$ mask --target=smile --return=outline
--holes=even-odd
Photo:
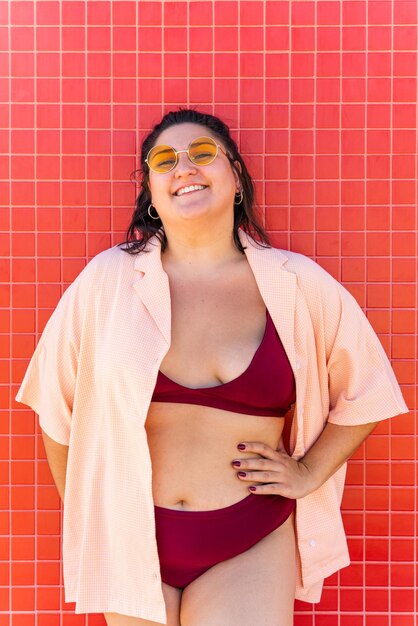
[[[184,187],[178,191],[175,195],[175,196],[179,197],[181,196],[190,194],[198,191],[202,191],[208,187],[201,185],[192,185],[190,186]]]

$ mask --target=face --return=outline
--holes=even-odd
[[[225,154],[226,149],[222,141],[217,138],[211,131],[204,126],[191,123],[185,123],[169,127],[160,134],[154,145],[167,144],[178,150],[186,150],[190,142],[201,136],[208,136],[214,139],[216,143],[221,145],[214,161],[207,165],[197,165],[191,162],[185,152],[178,155],[178,161],[176,165],[171,171],[164,173],[149,172],[149,184],[153,206],[157,209],[165,228],[171,225],[184,225],[184,220],[224,220],[225,226],[233,224],[233,216],[234,196],[240,189],[239,177]],[[190,185],[203,185],[204,189],[184,193],[180,195],[176,195],[180,188]]]

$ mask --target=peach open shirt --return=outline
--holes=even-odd
[[[44,328],[15,399],[31,407],[39,416],[39,424],[53,440],[69,446],[63,518],[63,565],[66,602],[76,602],[75,613],[114,612],[166,624],[166,612],[162,589],[155,531],[151,460],[144,426],[160,364],[170,346],[171,307],[168,277],[161,263],[161,244],[155,235],[147,244],[147,251],[131,256],[116,245],[99,253],[90,261],[64,293]],[[389,361],[378,338],[354,297],[317,263],[302,254],[273,248],[261,248],[240,228],[239,235],[258,286],[288,356],[296,381],[296,404],[289,437],[291,454],[296,460],[302,457],[317,439],[327,422],[347,426],[380,421],[409,411]],[[320,601],[324,578],[351,563],[340,510],[346,471],[346,463],[316,491],[297,501],[295,520],[297,547],[297,599],[315,603]]]

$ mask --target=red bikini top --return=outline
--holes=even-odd
[[[177,383],[159,371],[152,399],[153,401],[162,402],[187,403],[208,406],[245,414],[278,417],[286,414],[296,399],[295,379],[289,361],[268,310],[266,310],[266,325],[263,338],[247,369],[239,376],[231,381],[224,384],[203,388],[189,388]]]

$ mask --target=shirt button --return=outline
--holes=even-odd
[[[313,539],[312,539],[310,540],[309,541],[309,546],[314,547],[315,547],[317,542]]]

